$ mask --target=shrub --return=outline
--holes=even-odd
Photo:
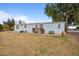
[[[76,28],[79,29],[79,27]]]
[[[10,28],[8,25],[4,24],[3,26],[3,30],[9,30]]]

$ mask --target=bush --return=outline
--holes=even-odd
[[[79,27],[76,28],[79,29]]]
[[[44,33],[46,31],[42,28],[40,28],[41,33]]]
[[[3,30],[9,30],[10,28],[8,25],[4,24],[3,26]]]

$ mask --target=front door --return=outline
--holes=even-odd
[[[43,24],[39,24],[39,27],[40,33],[44,33],[44,31]]]
[[[43,24],[37,24],[36,23],[35,28],[34,28],[31,30],[35,33],[44,33]]]

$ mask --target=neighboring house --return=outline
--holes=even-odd
[[[23,32],[36,33],[47,33],[58,34],[62,34],[60,33],[64,32],[65,28],[65,22],[52,22],[38,23],[26,23],[22,21],[19,21],[19,22],[15,24],[14,31],[19,32]]]

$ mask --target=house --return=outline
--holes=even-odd
[[[51,22],[37,23],[26,23],[22,21],[17,22],[19,23],[15,23],[14,30],[14,31],[19,32],[23,32],[36,33],[43,33],[41,34],[45,33],[56,34],[62,34],[60,33],[64,32],[65,28],[65,22]]]

